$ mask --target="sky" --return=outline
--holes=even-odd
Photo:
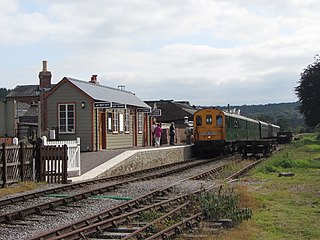
[[[39,84],[38,74],[42,69],[42,60],[48,61],[48,69],[52,74],[52,83],[58,83],[64,76],[89,81],[93,74],[97,74],[99,83],[106,86],[115,87],[122,85],[144,101],[165,99],[179,101],[189,101],[191,105],[250,105],[298,101],[294,89],[299,83],[300,75],[306,67],[314,61],[314,55],[319,54],[320,24],[320,5],[317,0],[149,0],[0,0],[0,86],[11,89],[18,85]]]

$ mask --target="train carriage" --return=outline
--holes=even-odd
[[[260,138],[260,139],[264,139],[268,138],[268,124],[264,122],[260,121],[259,122]]]
[[[214,108],[203,108],[194,113],[194,142],[197,150],[202,154],[206,152],[210,153],[215,152],[219,153],[224,152],[242,151],[244,147],[247,143],[257,142],[261,143],[262,139],[267,139],[270,134],[274,134],[278,126],[269,124],[242,116],[230,113]]]
[[[268,138],[277,138],[278,132],[280,132],[280,127],[276,125],[269,123],[268,126]]]

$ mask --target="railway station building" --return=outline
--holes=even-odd
[[[96,75],[92,75],[89,81],[80,80],[73,78],[65,77],[55,85],[51,83],[52,74],[47,68],[47,62],[43,60],[43,69],[39,73],[39,85],[24,85],[18,86],[10,92],[3,104],[1,104],[0,109],[8,119],[0,120],[1,125],[8,125],[9,130],[0,134],[10,138],[17,137],[21,140],[26,137],[29,141],[33,141],[37,138],[45,135],[50,140],[75,140],[78,136],[81,140],[81,151],[97,151],[111,149],[138,147],[148,145],[150,141],[150,130],[149,113],[151,108],[133,93],[125,90],[123,85],[116,88],[100,85]],[[21,123],[24,126],[26,131],[22,132]],[[31,113],[28,117],[27,111]]]
[[[57,84],[52,89],[44,98],[46,119],[44,129],[48,129],[51,133],[51,138],[57,138],[60,140],[73,140],[77,137],[81,137],[81,151],[96,151],[109,149],[126,148],[148,145],[148,135],[149,127],[148,114],[151,108],[131,92],[127,91],[122,88],[113,88],[100,85],[97,79],[97,75],[92,75],[91,81],[84,81],[72,78],[65,77]]]

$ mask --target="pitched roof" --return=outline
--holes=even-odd
[[[185,116],[192,118],[194,113],[197,110],[195,106],[191,106],[189,102],[185,101],[181,102],[182,101],[165,100],[162,100],[158,101],[146,101],[147,104],[153,108],[155,106],[159,109],[161,109],[161,113],[162,115],[158,117],[157,118],[158,121],[167,122],[175,122],[177,123],[178,121],[183,122]]]
[[[7,98],[24,97],[37,97],[35,91],[36,90],[37,90],[39,85],[18,85],[5,97]]]
[[[120,90],[116,88],[109,87],[80,80],[68,77],[65,77],[65,78],[89,96],[96,101],[103,101],[117,103],[121,104],[125,104],[142,108],[150,108],[149,106],[140,99],[133,93],[128,91]]]

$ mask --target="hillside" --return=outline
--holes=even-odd
[[[303,115],[299,112],[299,108],[300,102],[294,102],[292,103],[280,103],[276,104],[256,105],[230,106],[230,110],[240,110],[241,115],[255,119],[258,119],[265,122],[274,123],[280,126],[282,131],[287,131],[300,132],[306,131],[306,127],[305,127]],[[226,110],[224,106],[223,109]]]

